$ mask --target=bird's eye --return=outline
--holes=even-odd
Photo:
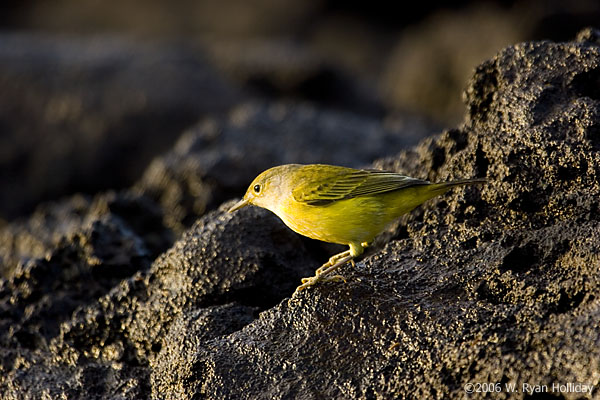
[[[260,192],[261,188],[261,186],[257,184],[257,186],[256,184],[253,188],[254,192],[258,194]]]

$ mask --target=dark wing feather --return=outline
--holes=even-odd
[[[292,193],[295,200],[311,205],[324,205],[336,201],[362,196],[374,195],[397,190],[411,186],[429,184],[429,182],[405,176],[391,172],[376,170],[358,170],[349,168],[337,167],[333,169],[323,168],[325,166],[312,166],[314,170],[306,172],[307,180],[296,187]]]

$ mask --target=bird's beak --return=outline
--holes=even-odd
[[[230,213],[249,205],[249,200],[247,199],[243,199],[231,207],[228,211]]]

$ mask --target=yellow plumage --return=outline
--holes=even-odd
[[[286,225],[299,234],[315,239],[349,246],[349,250],[333,257],[318,270],[315,277],[303,279],[303,284],[298,289],[300,290],[324,279],[328,280],[342,278],[338,276],[325,278],[341,265],[363,253],[365,246],[391,222],[429,199],[442,194],[454,186],[485,182],[484,178],[440,183],[433,183],[387,171],[355,169],[321,164],[311,165],[289,164],[268,169],[255,178],[241,201],[231,208],[230,212],[250,204],[256,205],[270,210],[280,217]]]

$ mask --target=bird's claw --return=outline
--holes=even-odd
[[[325,277],[321,275],[314,275],[316,276],[301,279],[302,284],[296,288],[295,293],[299,292],[305,289],[314,285],[319,282],[337,282],[342,281],[345,283],[347,283],[346,279],[343,276],[339,275],[327,276]]]
[[[317,283],[320,279],[321,278],[317,275],[312,277],[306,278],[302,278],[301,283],[302,281],[302,285],[298,286],[295,291],[294,294],[299,292]]]
[[[318,275],[315,276],[306,278],[302,278],[301,281],[304,284],[314,285],[316,283],[320,280]]]
[[[340,281],[346,282],[345,278],[340,275],[329,275],[332,273],[345,263],[350,262],[354,267],[355,264],[352,256],[349,251],[345,251],[330,258],[328,262],[323,265],[315,271],[315,276],[301,279],[302,284],[296,288],[294,294],[314,285],[321,281],[325,282]]]

